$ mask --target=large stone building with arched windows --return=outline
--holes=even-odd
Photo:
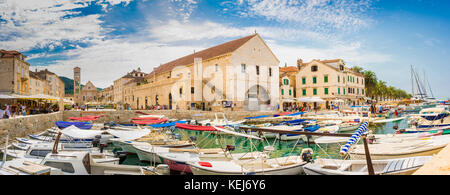
[[[133,91],[134,103],[134,108],[158,107],[162,109],[190,109],[220,111],[225,110],[276,110],[279,103],[279,61],[261,37],[255,34],[227,42],[180,58],[155,68],[151,73],[145,76],[145,81],[136,84]]]

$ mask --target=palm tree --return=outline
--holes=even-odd
[[[375,96],[375,93],[374,93],[376,89],[377,79],[376,74],[374,72],[367,70],[365,72],[364,70],[365,83],[366,91],[367,96],[372,98],[373,100]]]
[[[363,71],[363,68],[358,66],[353,66],[351,69],[356,72],[359,73],[361,73],[362,75]]]

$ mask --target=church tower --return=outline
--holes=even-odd
[[[81,99],[81,92],[80,75],[81,69],[79,67],[75,67],[74,70],[74,100],[75,104],[81,105],[82,104]]]

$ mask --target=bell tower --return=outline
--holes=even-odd
[[[79,67],[75,67],[74,70],[74,100],[75,104],[81,105],[81,90],[80,79],[81,69]]]

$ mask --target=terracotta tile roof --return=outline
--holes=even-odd
[[[229,53],[234,51],[250,40],[252,38],[258,35],[259,34],[255,34],[248,36],[228,42],[197,52],[193,54],[188,55],[165,64],[161,65],[153,70],[148,76],[154,76],[152,75],[172,70],[175,67],[179,66],[188,65],[194,63],[194,58],[201,58],[204,60],[208,59],[225,54]]]
[[[14,51],[8,51],[1,49],[0,52],[0,57],[5,58],[13,57],[17,55],[23,55],[20,52],[16,51],[12,50]]]
[[[280,72],[297,72],[298,70],[299,69],[295,66],[289,66],[287,67],[280,67]]]

